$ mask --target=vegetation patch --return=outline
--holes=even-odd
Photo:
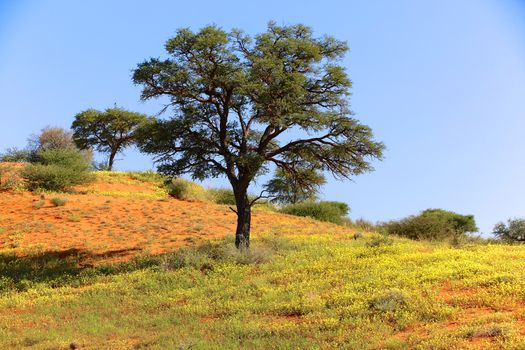
[[[41,189],[52,191],[64,191],[70,189],[75,185],[85,184],[94,181],[95,177],[90,170],[90,165],[79,150],[63,149],[53,149],[49,150],[44,150],[37,153],[37,163],[27,165],[22,171],[21,175],[26,180],[28,188],[32,190]]]
[[[313,202],[315,201],[306,201],[286,206],[281,210],[282,212],[290,215],[310,217],[321,221],[325,221],[340,224],[344,222],[346,216],[350,210],[347,204],[343,202],[327,201]]]
[[[67,200],[63,198],[58,197],[54,197],[50,200],[53,205],[57,207],[60,206],[65,206],[65,205],[67,202]]]
[[[386,223],[382,227],[387,233],[412,239],[441,240],[452,239],[456,240],[468,233],[477,231],[476,224],[473,215],[462,215],[452,212],[440,209],[428,209],[417,215],[408,217],[398,221],[393,221]]]
[[[0,311],[9,317],[0,317],[0,327],[6,336],[0,339],[3,348],[23,347],[32,339],[33,347],[39,349],[65,347],[75,340],[80,346],[98,348],[107,346],[109,336],[114,348],[175,347],[190,344],[197,349],[220,348],[237,349],[300,348],[413,349],[447,349],[461,343],[461,348],[469,348],[470,342],[486,341],[489,348],[519,349],[525,345],[525,338],[518,330],[524,317],[522,301],[525,277],[521,262],[525,257],[525,246],[488,245],[471,248],[455,248],[441,244],[396,239],[387,247],[366,247],[373,236],[357,240],[350,237],[318,234],[314,235],[268,235],[255,239],[249,253],[236,250],[231,239],[208,242],[161,255],[138,257],[128,262],[93,267],[82,265],[86,251],[48,252],[17,256],[11,253],[0,253]],[[454,281],[454,287],[446,292],[460,297],[463,289],[476,287],[477,295],[490,295],[492,308],[483,307],[486,301],[474,299],[468,304],[454,306],[443,300],[438,292],[446,281]],[[497,280],[502,273],[516,276],[515,284],[485,282]],[[501,312],[511,312],[509,317],[498,316],[498,307]],[[468,316],[479,309],[476,317]]]

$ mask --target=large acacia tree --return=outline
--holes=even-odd
[[[164,45],[169,56],[165,59],[152,58],[139,64],[133,75],[134,84],[142,85],[142,100],[163,97],[170,100],[163,111],[171,110],[172,114],[168,119],[159,119],[144,129],[140,147],[143,151],[155,155],[161,172],[175,176],[186,173],[197,179],[225,175],[231,184],[235,196],[237,217],[236,244],[238,248],[249,248],[251,208],[254,203],[247,198],[248,187],[257,176],[267,171],[272,164],[293,177],[305,168],[331,173],[338,178],[345,178],[372,170],[370,161],[382,156],[383,144],[374,140],[371,129],[352,117],[348,100],[351,83],[340,61],[348,50],[347,44],[328,36],[314,37],[311,29],[303,25],[279,26],[271,21],[266,31],[253,38],[239,30],[227,32],[216,26],[207,26],[196,32],[182,28]]]

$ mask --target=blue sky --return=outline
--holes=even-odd
[[[237,27],[254,34],[264,30],[267,22],[272,19],[281,24],[303,23],[312,26],[318,35],[329,34],[348,42],[351,49],[344,62],[353,83],[352,108],[359,119],[373,128],[377,139],[386,143],[385,161],[375,164],[376,172],[359,176],[350,182],[329,181],[323,191],[323,198],[348,202],[352,209],[351,218],[363,217],[374,221],[396,219],[433,206],[474,215],[482,232],[489,232],[496,222],[511,217],[525,217],[525,136],[525,2],[516,0],[458,0],[288,1],[132,1],[0,0],[0,150],[13,146],[23,147],[28,136],[47,125],[69,127],[76,112],[91,107],[101,109],[117,104],[129,109],[151,114],[161,109],[157,102],[139,102],[140,89],[131,83],[131,70],[145,58],[163,55],[163,43],[180,27],[198,28],[214,22],[226,29]],[[151,159],[128,150],[116,167],[123,170],[154,168]],[[206,183],[226,186],[225,180],[213,180]]]

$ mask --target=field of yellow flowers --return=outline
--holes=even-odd
[[[356,240],[350,235],[319,235],[268,235],[257,238],[250,253],[238,253],[228,239],[217,240],[163,255],[137,258],[129,262],[80,268],[75,266],[74,257],[62,258],[43,254],[21,258],[6,254],[0,257],[0,280],[3,292],[0,298],[0,348],[67,349],[72,342],[83,349],[419,349],[525,349],[525,247],[498,245],[467,245],[459,247],[387,238],[372,233]]]

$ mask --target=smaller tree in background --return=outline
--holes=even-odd
[[[73,139],[73,132],[60,127],[52,127],[48,126],[43,128],[40,133],[31,135],[28,139],[28,145],[27,149],[29,154],[27,160],[30,162],[39,162],[39,155],[42,151],[53,150],[68,150],[79,151],[79,149],[76,145]],[[80,153],[89,164],[92,160],[93,155],[91,148],[80,150]]]
[[[60,127],[52,127],[48,126],[41,130],[40,134],[33,134],[28,140],[28,146],[30,150],[36,152],[44,150],[57,149],[75,149],[77,148],[73,139],[73,133],[70,131]]]
[[[94,109],[89,109],[77,114],[71,128],[73,129],[73,138],[77,146],[82,149],[92,148],[99,152],[108,154],[107,170],[112,170],[116,154],[135,143],[137,129],[148,121],[148,117],[146,115],[115,107],[116,108],[109,108],[102,112]]]
[[[297,168],[294,172],[286,171],[286,169],[279,168],[275,171],[274,178],[267,183],[266,188],[273,202],[284,204],[293,204],[309,200],[316,200],[321,186],[326,183],[325,177],[320,173],[314,169],[308,168]]]
[[[383,224],[384,228],[388,233],[417,240],[441,240],[457,238],[466,234],[478,231],[473,215],[463,215],[453,212],[440,209],[428,209],[423,211],[418,215],[414,215],[397,221],[393,221]]]
[[[502,222],[497,223],[493,229],[493,233],[500,239],[507,242],[525,242],[525,219],[518,218],[516,219],[508,219],[506,224]]]

